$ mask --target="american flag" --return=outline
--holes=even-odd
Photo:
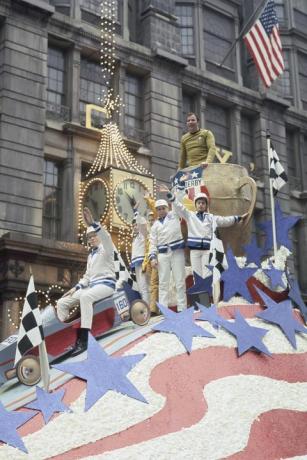
[[[282,165],[279,160],[279,158],[272,144],[271,143],[269,153],[270,165],[269,176],[272,181],[273,192],[275,196],[281,188],[287,183],[288,179],[284,169]]]
[[[243,38],[254,61],[265,86],[269,88],[274,80],[283,73],[285,67],[282,52],[282,46],[279,33],[279,26],[274,2],[273,0],[269,0],[261,15],[250,30]]]

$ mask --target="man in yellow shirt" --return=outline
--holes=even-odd
[[[188,132],[181,137],[181,154],[179,164],[179,170],[189,166],[198,165],[202,163],[213,163],[216,152],[215,139],[213,133],[209,130],[199,128],[199,117],[193,112],[187,114],[187,126]]]

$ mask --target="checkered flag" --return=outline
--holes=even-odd
[[[281,188],[287,183],[288,179],[284,169],[279,160],[279,158],[271,142],[269,152],[270,168],[269,172],[269,176],[272,181],[273,192],[275,196]]]
[[[40,312],[38,306],[37,295],[35,291],[33,276],[31,275],[28,286],[20,325],[16,350],[15,361],[15,366],[24,354],[33,348],[41,344],[44,340],[44,335]]]
[[[221,275],[223,271],[224,271],[228,268],[227,259],[224,250],[223,242],[219,237],[217,233],[217,227],[215,217],[213,223],[213,234],[212,239],[210,244],[209,261],[209,265],[212,271],[213,278],[212,285],[214,286],[215,283],[220,280]]]
[[[138,286],[134,275],[129,273],[129,272],[120,254],[116,248],[113,244],[114,250],[114,259],[115,267],[116,283],[117,287],[122,287],[123,283],[127,282],[132,289],[136,291],[138,291]]]

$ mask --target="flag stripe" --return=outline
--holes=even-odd
[[[252,32],[249,36],[244,38],[244,40],[248,46],[249,51],[255,63],[259,73],[266,86],[269,87],[271,83],[271,80],[268,74],[268,71],[266,67],[266,61],[261,58],[257,44],[251,39],[252,37]]]
[[[260,17],[249,31],[243,38],[252,57],[261,78],[266,86],[270,87],[273,81],[281,75],[285,67],[282,52],[282,46],[279,33],[279,29],[277,17],[275,9],[275,5],[273,0],[269,0],[263,12]]]
[[[265,61],[270,71],[271,78],[275,78],[279,75],[281,68],[279,71],[278,67],[278,64],[276,63],[272,48],[272,44],[268,36],[266,35],[261,23],[259,22],[256,26],[255,28],[257,32],[257,39],[258,43],[262,44],[261,49],[262,49],[263,59],[265,59]]]

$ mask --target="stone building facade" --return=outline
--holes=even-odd
[[[245,166],[257,181],[258,193],[255,217],[256,223],[270,217],[270,207],[267,171],[266,135],[268,128],[276,150],[289,175],[289,184],[280,191],[279,199],[284,213],[303,216],[291,233],[294,254],[293,263],[303,294],[307,296],[307,50],[307,2],[303,0],[276,0],[286,64],[284,75],[268,91],[263,87],[241,41],[236,46],[223,65],[219,65],[239,32],[260,4],[259,0],[114,0],[117,10],[116,33],[116,69],[112,84],[125,103],[124,111],[116,120],[130,149],[142,163],[150,168],[159,181],[168,182],[178,163],[180,137],[184,129],[185,114],[192,110],[200,113],[201,125],[213,129],[218,146],[233,153],[232,162]],[[96,154],[99,142],[99,133],[86,128],[84,122],[85,104],[96,103],[101,92],[100,45],[100,0],[0,0],[0,303],[0,339],[15,331],[13,322],[17,322],[19,303],[15,298],[24,294],[31,265],[37,287],[45,290],[50,285],[69,286],[82,270],[86,255],[78,243],[77,217],[79,184]]]

